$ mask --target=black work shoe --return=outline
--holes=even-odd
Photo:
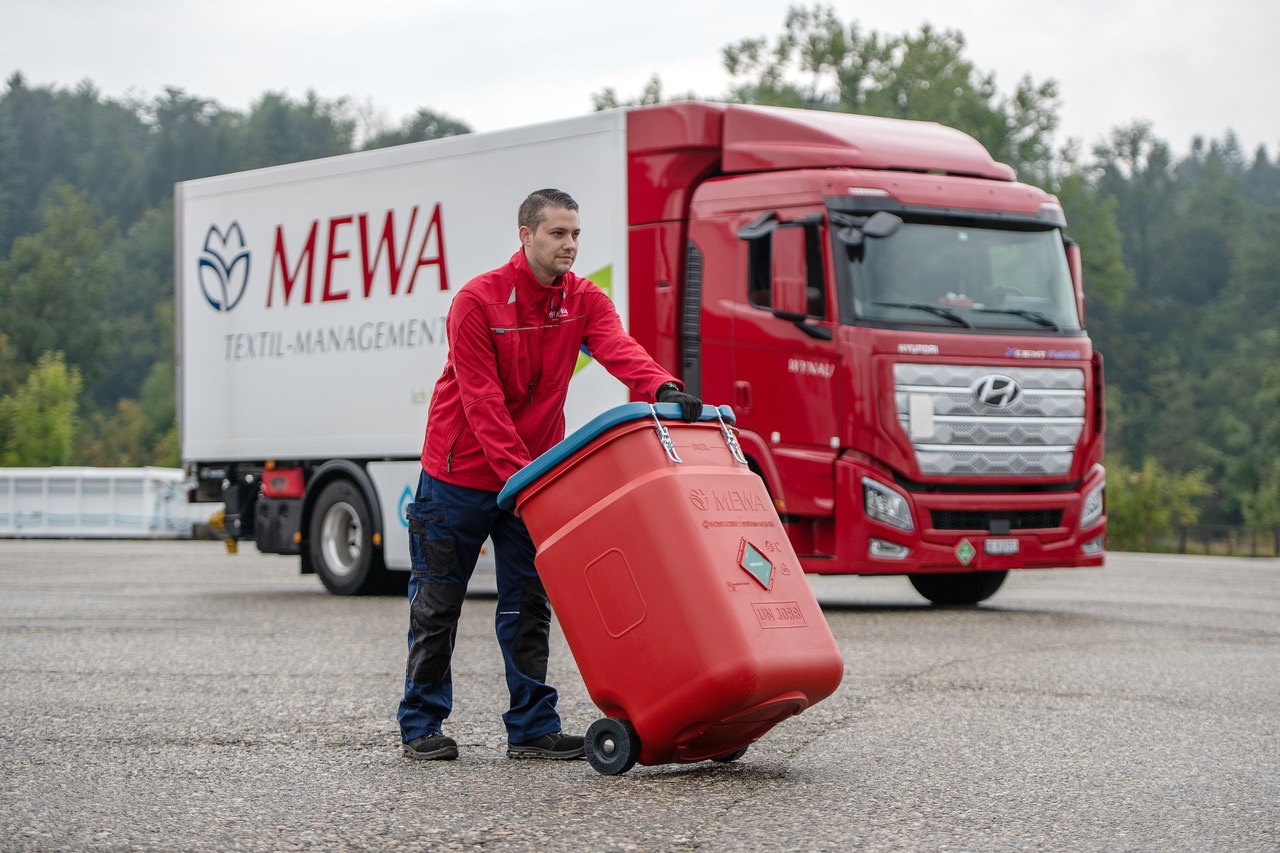
[[[441,733],[433,733],[402,744],[404,752],[408,757],[419,760],[452,760],[458,758],[457,742]]]
[[[527,743],[517,744],[508,744],[507,754],[508,758],[531,758],[564,760],[585,758],[584,738],[580,736],[571,736],[555,731]]]

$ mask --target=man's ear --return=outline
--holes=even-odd
[[[519,228],[519,237],[522,244],[527,246],[533,237],[533,231],[527,226],[521,225]]]

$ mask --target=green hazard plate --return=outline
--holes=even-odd
[[[753,577],[766,589],[771,588],[773,572],[773,565],[757,548],[743,539],[740,545],[739,560],[739,566],[746,571]]]

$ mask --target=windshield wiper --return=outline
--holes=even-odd
[[[877,306],[902,308],[919,310],[928,312],[968,328],[974,328],[973,324],[969,322],[962,316],[954,311],[938,306],[925,303],[904,303],[874,302],[873,305]]]
[[[1046,315],[1039,312],[1021,309],[974,309],[979,313],[1004,314],[1016,315],[1041,325],[1051,328],[1055,331],[1061,331],[1060,326]]]

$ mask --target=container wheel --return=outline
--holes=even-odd
[[[948,606],[971,606],[990,598],[1000,587],[1008,574],[1007,570],[992,572],[945,573],[939,574],[914,574],[907,576],[914,588],[923,596],[935,605]]]
[[[736,761],[744,756],[748,750],[749,745],[745,745],[734,751],[711,759],[716,762],[727,763]]]
[[[585,746],[586,758],[596,771],[604,775],[619,775],[625,773],[635,765],[640,751],[640,743],[639,738],[632,724],[626,720],[615,716],[598,720],[590,725],[585,735]]]
[[[376,551],[372,539],[373,528],[370,510],[362,492],[351,481],[339,479],[328,483],[319,493],[310,518],[309,545],[312,562],[324,586],[332,593],[342,595],[357,595],[375,590],[383,572],[380,556]]]

